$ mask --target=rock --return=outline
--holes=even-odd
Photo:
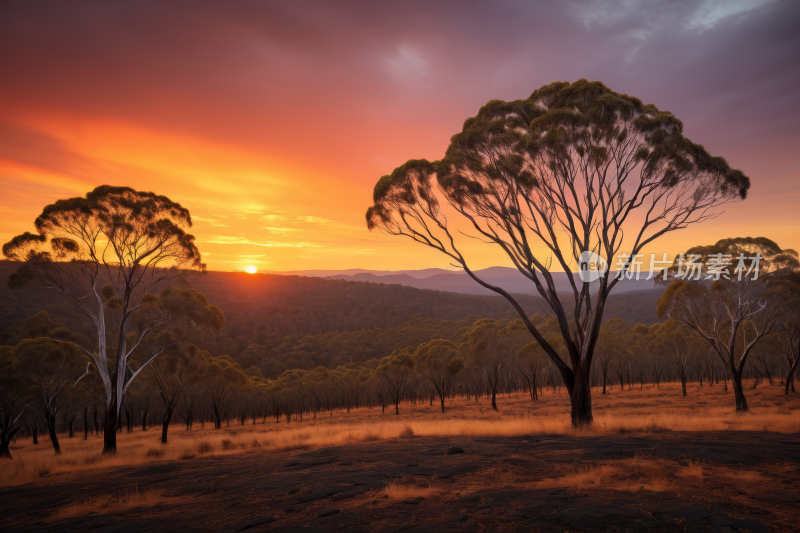
[[[425,498],[423,497],[416,497],[416,498],[405,500],[401,503],[408,504],[417,505],[422,502]]]
[[[268,516],[263,516],[265,517],[260,517],[249,520],[241,524],[236,530],[238,532],[244,531],[255,527],[275,521],[275,518]]]
[[[333,515],[339,512],[341,510],[338,508],[329,508],[320,512],[317,516],[318,517],[325,517]]]
[[[292,495],[297,493],[300,492],[301,489],[297,487],[294,487],[287,492],[288,495]]]
[[[314,501],[328,498],[334,495],[344,491],[344,487],[337,487],[335,488],[329,488],[317,490],[307,494],[303,496],[296,501],[299,503],[308,503]]]
[[[465,453],[462,447],[453,446],[448,449],[445,453],[447,455],[461,454]]]
[[[458,522],[463,522],[469,519],[469,516],[465,514],[460,512],[456,512],[454,516],[455,520]]]

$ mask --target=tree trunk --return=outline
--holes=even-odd
[[[791,366],[786,378],[785,389],[785,394],[788,395],[790,388],[793,392],[795,391],[794,382],[794,375],[797,365],[800,360],[800,356],[793,362],[795,363]]]
[[[39,444],[38,435],[38,428],[39,430],[38,424],[33,424],[32,427],[32,440],[34,445],[38,445]]]
[[[732,384],[734,391],[736,406],[736,412],[745,412],[749,411],[743,389],[741,372],[736,371],[732,373]]]
[[[590,427],[593,421],[591,398],[591,381],[590,370],[587,368],[578,368],[574,375],[575,377],[571,389],[568,387],[571,403],[571,418],[573,428],[579,428]]]
[[[0,457],[5,458],[11,459],[12,457],[10,453],[9,446],[9,441],[3,440],[5,439],[0,439]]]
[[[7,434],[0,432],[0,458],[5,458],[12,459],[12,455],[10,453],[9,446],[14,434],[16,433],[16,430],[13,430]]]
[[[161,444],[167,444],[168,440],[168,430],[172,414],[171,410],[167,409],[165,412],[163,421],[162,425]]]
[[[88,440],[88,434],[89,430],[88,421],[88,407],[85,407],[84,410],[83,420],[84,430],[84,440]]]
[[[55,455],[60,455],[62,454],[59,441],[56,432],[56,423],[55,416],[51,416],[47,418],[47,424],[50,438],[54,449]]]
[[[606,391],[607,377],[605,373],[603,375],[603,383],[602,394],[605,395],[606,393]]]
[[[685,377],[681,377],[682,391],[683,396],[687,396],[686,383],[686,379]]]
[[[112,393],[111,405],[107,408],[106,412],[104,428],[104,443],[103,454],[115,454],[117,450],[116,436],[118,420],[117,419],[116,393]]]

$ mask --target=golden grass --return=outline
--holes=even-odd
[[[575,490],[585,490],[595,488],[609,489],[619,491],[636,492],[642,490],[661,492],[675,490],[674,462],[662,459],[637,456],[592,466],[578,466],[561,476],[532,483],[532,488],[565,488]]]
[[[141,491],[135,489],[119,497],[105,496],[74,502],[58,509],[52,518],[66,518],[78,516],[112,514],[138,508],[149,508],[159,504],[168,503],[176,499],[164,495],[163,491]]]
[[[399,435],[399,438],[410,438],[414,436],[416,436],[412,427],[408,425],[406,425],[401,431]]]
[[[412,500],[418,498],[427,498],[440,491],[438,488],[427,486],[424,487],[415,485],[398,483],[399,482],[389,482],[382,492],[391,500],[400,501]]]
[[[264,423],[232,424],[219,430],[198,428],[187,432],[177,425],[170,428],[170,444],[161,445],[158,430],[118,434],[118,454],[111,456],[101,455],[102,436],[92,436],[86,441],[79,437],[61,439],[63,455],[55,456],[46,438],[35,447],[28,439],[11,444],[12,460],[2,460],[0,487],[30,483],[47,483],[56,476],[68,476],[92,470],[176,460],[191,461],[207,456],[345,445],[417,436],[448,436],[465,435],[510,436],[541,434],[577,435],[609,435],[629,433],[657,433],[671,431],[767,431],[783,433],[800,433],[800,395],[785,396],[781,385],[763,385],[747,392],[751,413],[735,413],[731,389],[724,391],[722,385],[706,386],[689,385],[687,398],[681,395],[679,383],[621,391],[612,387],[605,396],[593,389],[594,423],[590,430],[573,430],[570,425],[568,397],[563,389],[559,392],[546,391],[535,403],[524,393],[498,397],[499,412],[492,410],[487,399],[471,400],[460,398],[448,400],[444,414],[436,403],[401,404],[399,417],[389,410],[383,414],[379,408],[364,408],[305,416],[303,422],[269,419]]]

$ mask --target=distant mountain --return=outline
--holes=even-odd
[[[429,269],[388,271],[360,269],[332,270],[305,270],[283,271],[271,271],[267,270],[261,271],[262,273],[282,275],[295,275],[311,277],[319,277],[333,279],[341,279],[337,276],[349,276],[363,274],[368,274],[381,277],[401,274],[405,274],[415,278],[422,279],[439,274],[445,274],[461,272],[462,271],[449,270],[438,268],[427,268]]]
[[[417,288],[469,294],[490,295],[494,293],[478,284],[463,271],[448,271],[441,269],[427,269],[414,271],[363,271],[351,273],[341,273],[322,276],[327,279],[339,279],[349,281],[389,284],[398,284]],[[499,286],[511,293],[538,295],[533,283],[520,273],[517,269],[499,266],[475,271],[476,275],[488,283]],[[663,292],[664,288],[655,286],[653,280],[646,280],[649,273],[645,272],[640,274],[640,280],[624,279],[615,286],[613,293],[619,293],[643,290],[657,290]],[[552,273],[557,292],[572,292],[567,273]],[[598,282],[591,284],[597,290]],[[309,276],[313,274],[302,274]]]

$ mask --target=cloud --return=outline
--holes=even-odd
[[[392,54],[383,58],[383,66],[385,71],[394,78],[401,81],[412,81],[427,75],[429,64],[419,51],[412,46],[406,43],[401,43]]]
[[[312,223],[319,224],[332,222],[332,221],[324,218],[310,215],[299,215],[294,218],[299,221],[308,223]]]
[[[263,228],[275,233],[285,233],[289,232],[300,231],[299,229],[295,228],[279,227],[273,226],[269,226]]]
[[[205,218],[194,215],[192,217],[193,222],[196,221],[204,222],[208,224],[209,225],[217,227],[227,227],[227,225],[210,218]]]
[[[717,238],[739,233],[756,234],[797,225],[792,203],[799,193],[796,177],[800,139],[800,70],[796,66],[800,51],[800,3],[789,0],[690,0],[678,2],[647,0],[543,2],[459,0],[388,2],[217,2],[197,0],[190,4],[142,0],[136,2],[75,0],[71,2],[5,2],[0,17],[0,70],[3,74],[0,123],[0,239],[27,231],[46,203],[83,193],[100,184],[128,185],[166,195],[202,215],[193,231],[198,241],[238,252],[268,245],[279,268],[307,267],[291,248],[325,245],[326,261],[339,267],[422,268],[440,259],[416,245],[366,231],[363,217],[377,179],[411,158],[441,159],[452,135],[490,99],[523,99],[538,87],[559,80],[591,79],[672,112],[684,123],[686,135],[753,177],[753,189],[744,207],[732,206],[720,222],[729,224]],[[800,231],[785,232],[780,244],[800,247]],[[243,240],[217,239],[220,230],[249,236]],[[500,254],[485,254],[486,266],[507,262]],[[372,249],[352,264],[353,250]]]
[[[320,248],[324,247],[323,245],[301,242],[258,241],[244,237],[228,236],[217,235],[217,236],[202,241],[213,244],[241,244],[268,247],[314,248]]]

